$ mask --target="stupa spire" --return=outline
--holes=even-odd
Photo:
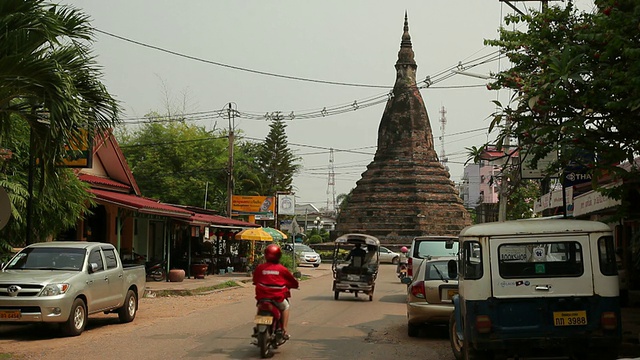
[[[410,65],[414,67],[417,67],[414,57],[414,53],[412,48],[411,37],[409,33],[408,16],[405,10],[404,26],[400,49],[398,53],[398,60],[396,63],[396,68],[400,65]]]

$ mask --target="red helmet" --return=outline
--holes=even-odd
[[[408,248],[406,246],[402,246],[404,247],[401,247],[400,251],[403,253],[407,253],[408,252]]]
[[[278,263],[281,257],[282,253],[280,247],[276,244],[271,244],[266,247],[264,251],[265,259],[268,262],[274,263]]]

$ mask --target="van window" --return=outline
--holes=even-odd
[[[465,241],[463,247],[462,254],[461,254],[463,262],[462,270],[461,273],[464,279],[478,279],[482,278],[483,274],[482,253],[482,249],[479,242],[473,241]]]
[[[425,240],[417,242],[417,252],[414,252],[414,256],[418,258],[423,259],[429,256],[431,257],[456,256],[458,252],[458,248],[459,244],[457,241],[454,241],[451,248],[447,248],[446,241],[437,241]]]
[[[598,239],[598,248],[600,269],[603,275],[618,275],[617,270],[616,257],[614,243],[612,236],[604,236]]]
[[[582,249],[579,243],[575,242],[555,242],[543,243],[538,242],[534,243],[505,244],[498,247],[499,267],[500,276],[503,278],[522,278],[551,277],[576,277],[581,276],[583,272]]]

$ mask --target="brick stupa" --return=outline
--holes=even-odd
[[[391,98],[387,102],[379,127],[377,149],[373,160],[357,182],[346,207],[340,212],[336,231],[338,235],[352,232],[369,234],[388,244],[409,243],[413,237],[424,235],[457,235],[461,229],[471,224],[470,216],[463,204],[446,168],[439,161],[434,146],[432,130],[424,102],[416,83],[417,65],[414,58],[407,17],[405,13],[404,29],[398,59],[395,65],[397,75]]]

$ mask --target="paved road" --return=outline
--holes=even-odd
[[[445,330],[432,331],[417,338],[409,338],[406,334],[406,320],[404,300],[405,286],[395,278],[395,265],[384,265],[378,279],[373,301],[368,301],[368,297],[343,293],[338,301],[334,300],[331,288],[332,276],[315,277],[302,282],[301,289],[294,291],[290,329],[293,338],[275,353],[275,359],[335,359],[339,358],[360,359],[418,358],[423,359],[453,360]],[[48,340],[40,334],[32,338],[23,333],[15,343],[0,340],[0,344],[20,345],[20,341],[29,340],[32,348],[38,341],[47,349],[38,356],[48,359],[68,359],[71,353],[76,358],[100,359],[253,359],[258,357],[258,349],[250,344],[253,315],[256,311],[251,289],[246,289],[248,295],[229,302],[191,312],[182,317],[165,318],[152,322],[138,321],[122,326],[116,322],[111,325],[92,327],[91,331],[76,338]],[[177,302],[200,301],[208,297],[183,297]],[[12,337],[11,332],[4,332],[0,331],[3,337]],[[228,296],[224,292],[208,296]],[[147,301],[146,305],[153,306],[154,301]],[[10,349],[1,349],[1,353]]]

